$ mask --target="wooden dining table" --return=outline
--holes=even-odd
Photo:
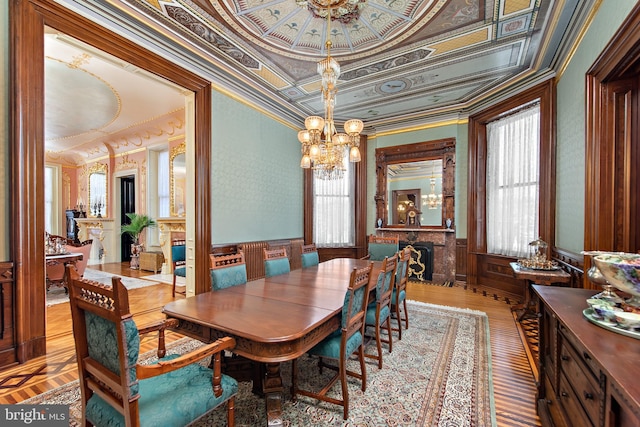
[[[226,336],[236,338],[234,353],[256,362],[264,362],[265,369],[262,379],[262,391],[265,397],[268,426],[279,426],[283,425],[282,398],[284,389],[279,363],[299,358],[323,339],[340,327],[340,316],[352,269],[367,267],[372,261],[346,258],[338,258],[314,266],[267,278],[260,279],[221,290],[208,292],[169,303],[162,309],[167,317],[177,319],[179,332],[207,343]],[[375,262],[370,287],[375,286],[377,273],[381,267],[381,262]]]

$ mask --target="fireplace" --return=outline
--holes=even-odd
[[[411,251],[411,259],[409,263],[409,280],[420,281],[433,281],[434,255],[434,242],[420,242],[422,241],[411,242],[401,241],[399,246],[401,250],[408,246]]]
[[[424,228],[410,229],[397,227],[377,228],[375,233],[380,236],[397,236],[404,246],[410,245],[425,258],[420,258],[421,262],[425,265],[425,270],[422,274],[422,279],[415,277],[409,277],[413,280],[421,280],[441,284],[448,281],[454,282],[456,273],[456,240],[455,231],[450,229],[430,228]],[[412,251],[412,261],[417,260],[418,255]],[[412,265],[414,269],[421,266]],[[426,259],[427,253],[431,259]]]

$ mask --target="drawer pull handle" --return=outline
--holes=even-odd
[[[588,392],[585,391],[583,392],[585,400],[592,400],[593,398],[593,394],[592,394]]]
[[[586,360],[591,360],[591,357],[585,352],[583,352],[583,358]]]
[[[561,391],[561,396],[564,397],[568,397],[568,393],[563,391],[562,393]]]
[[[569,361],[570,359],[570,357],[564,354],[562,356],[561,354],[561,359],[564,361]]]

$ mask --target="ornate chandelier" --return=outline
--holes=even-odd
[[[324,106],[325,117],[311,116],[305,119],[305,130],[301,130],[298,134],[298,139],[302,145],[302,157],[300,166],[306,169],[310,168],[314,170],[315,176],[321,179],[341,179],[346,169],[344,162],[346,155],[346,150],[349,150],[349,162],[359,162],[361,158],[359,148],[360,133],[363,129],[363,121],[356,119],[349,120],[344,123],[344,133],[338,133],[335,126],[333,113],[337,89],[336,85],[340,72],[340,65],[330,54],[331,44],[330,37],[331,9],[331,0],[329,0],[326,10],[327,24],[327,57],[319,62],[317,68],[322,84],[322,98]]]

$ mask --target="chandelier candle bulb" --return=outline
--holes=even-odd
[[[359,162],[361,161],[361,157],[359,149],[357,146],[355,146],[350,149],[350,162]]]

